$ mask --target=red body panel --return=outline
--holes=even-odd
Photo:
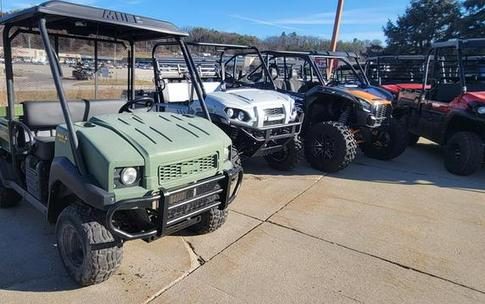
[[[444,103],[437,102],[433,102],[433,109],[437,111],[446,113],[454,109],[467,109],[469,104],[472,102],[476,102],[481,103],[485,106],[485,92],[469,92],[462,95],[457,96],[453,101],[448,104]]]
[[[381,85],[381,87],[389,91],[389,92],[397,94],[398,93],[403,89],[416,90],[422,89],[423,85],[422,84],[414,83],[408,83],[404,84],[395,84]],[[426,86],[427,89],[431,88],[429,87],[431,86]]]

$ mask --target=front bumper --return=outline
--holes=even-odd
[[[200,221],[200,215],[212,208],[217,207],[222,210],[226,208],[236,197],[241,186],[243,175],[242,167],[238,166],[230,170],[225,170],[224,173],[213,177],[198,181],[187,186],[173,189],[166,189],[160,188],[160,194],[144,198],[138,198],[119,201],[108,208],[105,221],[107,229],[115,236],[125,240],[141,239],[152,240],[179,231]],[[151,225],[152,227],[143,231],[135,232],[128,232],[119,227],[114,224],[114,220],[116,212],[123,211],[132,211],[136,209],[143,209],[153,204],[157,205],[156,209],[158,213],[157,221]]]
[[[253,157],[270,154],[282,150],[285,145],[297,136],[300,132],[304,117],[301,113],[294,122],[282,125],[276,125],[258,128],[251,127],[241,124],[241,125],[231,122],[232,125],[237,127],[241,131],[251,140],[257,143],[258,148],[252,151],[248,157]]]

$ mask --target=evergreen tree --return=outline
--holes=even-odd
[[[387,38],[388,52],[397,53],[414,53],[423,54],[430,46],[431,42],[451,39],[459,36],[460,31],[461,17],[460,3],[456,0],[411,0],[410,5],[402,16],[399,16],[395,23],[389,20],[383,29]]]
[[[465,0],[463,4],[464,9],[465,13],[461,25],[461,36],[465,38],[476,38],[485,36],[485,0]]]

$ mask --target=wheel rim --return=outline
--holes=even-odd
[[[375,134],[373,142],[374,146],[378,147],[379,148],[388,148],[391,142],[391,137],[389,133],[387,132],[381,131],[379,132],[378,130],[377,134]]]
[[[84,252],[80,236],[76,229],[71,225],[67,225],[63,228],[61,237],[62,241],[62,249],[64,256],[72,266],[78,268],[83,265],[84,256]]]
[[[316,158],[328,160],[333,159],[333,158],[335,154],[335,144],[333,140],[327,136],[323,135],[322,136],[316,137],[314,139],[312,143],[312,153]]]
[[[279,162],[283,162],[287,159],[288,155],[288,150],[286,146],[281,149],[283,150],[270,154],[270,156],[274,161]]]

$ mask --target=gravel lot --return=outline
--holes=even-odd
[[[99,285],[80,289],[66,275],[56,251],[53,227],[46,224],[42,216],[25,203],[15,209],[0,210],[0,303],[283,303],[485,303],[485,197],[485,170],[471,177],[455,177],[444,170],[439,149],[436,145],[423,141],[392,162],[375,161],[361,156],[344,172],[323,176],[303,163],[296,171],[286,174],[268,169],[260,159],[245,163],[246,175],[241,194],[232,205],[227,224],[217,232],[202,236],[194,236],[186,232],[147,244],[140,240],[125,244],[125,258],[122,267],[112,279]]]
[[[54,84],[51,75],[50,69],[48,65],[21,64],[14,64],[15,84],[15,91],[17,98],[17,102],[28,100],[54,99],[56,95]],[[94,98],[94,88],[93,81],[81,81],[75,80],[72,76],[73,68],[66,65],[62,65],[63,75],[63,86],[68,95],[67,96],[72,99],[89,98]],[[128,72],[126,68],[118,69],[110,68],[110,77],[107,81],[116,84],[103,84],[101,77],[98,89],[99,94],[97,98],[120,98],[122,93],[126,88],[126,84]],[[136,69],[135,74],[137,82],[136,89],[154,89],[152,82],[153,78],[153,70]],[[2,65],[0,69],[0,105],[6,104],[6,83]]]

